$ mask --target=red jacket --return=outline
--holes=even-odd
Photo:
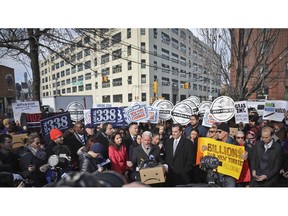
[[[111,170],[115,171],[123,175],[129,168],[126,163],[128,160],[128,156],[126,150],[126,148],[123,144],[118,151],[115,147],[110,145],[109,148],[108,153],[109,151],[109,158],[111,162]]]

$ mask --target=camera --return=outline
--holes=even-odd
[[[200,168],[204,170],[204,171],[217,169],[218,166],[222,166],[222,162],[217,158],[213,156],[205,156],[201,158],[200,163]]]

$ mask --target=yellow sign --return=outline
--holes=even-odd
[[[236,179],[238,179],[240,175],[242,168],[244,160],[242,159],[242,155],[243,155],[245,151],[244,146],[239,146],[227,143],[222,142],[211,138],[206,138],[202,137],[198,139],[198,148],[197,153],[196,164],[200,164],[200,161],[202,157],[207,155],[209,156],[213,156],[217,158],[222,162],[222,166],[218,166],[217,170],[219,173],[234,177]],[[208,150],[202,151],[202,146],[206,145],[207,149]]]

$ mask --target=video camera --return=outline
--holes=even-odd
[[[204,171],[217,169],[219,167],[217,166],[222,166],[222,162],[217,158],[213,156],[205,156],[201,158],[200,163],[200,168],[204,170]]]

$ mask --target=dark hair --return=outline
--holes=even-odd
[[[249,120],[255,122],[257,122],[259,118],[259,116],[254,114],[253,115],[249,115]]]
[[[191,130],[190,135],[192,131],[198,132],[197,133],[199,136],[199,130],[196,128],[195,128]]]
[[[138,125],[138,123],[137,122],[132,122],[129,124],[129,128],[132,128],[130,127],[134,125]]]
[[[177,124],[173,124],[172,127],[173,128],[174,127],[178,127],[180,129],[178,130],[182,132],[183,130],[183,126],[181,124],[175,123]]]
[[[115,147],[117,151],[120,149],[123,143],[123,141],[122,139],[122,143],[119,145],[116,144],[114,140],[116,136],[116,135],[120,135],[122,137],[121,133],[120,133],[118,129],[117,131],[113,132],[111,136],[110,143],[111,146]]]
[[[194,114],[190,116],[190,118],[192,117],[196,117],[194,118],[198,121],[199,119],[199,115],[195,114]]]
[[[112,125],[112,124],[108,122],[104,122],[106,123],[103,123],[102,128],[102,132],[105,133],[107,129],[108,125]]]

